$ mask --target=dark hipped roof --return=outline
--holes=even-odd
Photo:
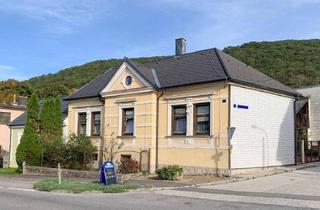
[[[77,99],[88,98],[99,97],[100,95],[100,93],[103,89],[109,82],[112,78],[114,74],[116,71],[116,69],[110,69],[98,76],[82,87],[74,93],[65,98],[65,100],[72,100]]]
[[[168,88],[203,83],[227,80],[272,91],[295,96],[300,95],[299,93],[255,69],[243,63],[220,50],[214,48],[185,54],[178,56],[172,56],[156,61],[140,64],[142,63],[137,63],[127,58],[124,59],[125,62],[135,69],[138,74],[151,84],[154,88],[158,88],[156,84],[154,72],[156,72],[157,79],[161,85],[161,88]],[[111,72],[107,72],[99,76],[73,94],[66,98],[68,100],[100,96],[100,92],[109,82],[116,71],[115,69]]]
[[[8,124],[10,127],[19,126],[24,126],[26,121],[27,113],[28,112],[25,112],[23,113],[14,120],[12,121]],[[65,98],[62,98],[61,101],[61,110],[63,115],[63,119],[65,119],[68,113],[68,102],[63,99]]]

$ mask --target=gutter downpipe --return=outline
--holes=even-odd
[[[297,96],[296,98],[295,96],[293,107],[294,105],[293,109],[294,125],[294,157],[295,165],[297,165],[297,146],[298,142],[297,137],[297,122],[296,107],[296,103],[299,99],[299,96]]]
[[[12,129],[9,125],[10,133],[10,137],[9,150],[9,154],[8,167],[10,167],[10,163],[11,159],[12,151],[11,152],[12,148],[11,150],[12,144]]]
[[[157,96],[157,102],[156,119],[156,170],[159,169],[159,101],[160,99],[163,95],[163,88],[160,89],[161,92],[159,96]]]
[[[152,69],[152,74],[156,84],[157,89],[161,91],[160,95],[157,96],[157,101],[156,118],[156,171],[159,167],[159,101],[162,96],[163,96],[164,90],[161,86],[160,81],[158,77],[156,69]]]

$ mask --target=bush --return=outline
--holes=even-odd
[[[157,170],[156,172],[158,176],[161,180],[176,180],[180,177],[181,177],[183,172],[183,168],[177,165],[173,165],[175,166],[168,166]]]
[[[140,166],[138,161],[130,159],[125,159],[121,160],[121,163],[119,167],[119,172],[124,174],[135,173],[139,172],[139,170]]]
[[[64,144],[63,160],[62,163],[63,167],[69,169],[82,169],[86,170],[91,163],[93,154],[94,153],[96,152],[96,147],[94,146],[89,138],[83,135],[77,136],[72,134],[66,144]]]

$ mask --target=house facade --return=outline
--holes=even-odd
[[[125,57],[120,68],[110,69],[87,84],[65,99],[68,101],[68,133],[84,134],[90,137],[98,149],[97,160],[101,163],[105,158],[105,152],[112,142],[124,145],[116,156],[115,161],[119,161],[123,158],[131,158],[140,162],[142,170],[153,172],[162,166],[178,164],[184,167],[185,174],[201,174],[206,173],[230,175],[231,171],[238,169],[257,167],[264,167],[295,164],[295,114],[294,110],[295,98],[300,94],[217,49],[211,49],[190,53],[185,53],[185,40],[179,38],[176,42],[176,55],[152,62],[140,64]]]
[[[9,123],[15,119],[25,111],[25,107],[24,106],[14,105],[0,105],[0,163],[1,161],[0,166],[5,167],[7,167],[9,162],[9,157],[10,137],[10,129],[8,125]]]

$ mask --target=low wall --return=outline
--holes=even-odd
[[[23,174],[26,175],[32,175],[50,177],[57,177],[58,175],[58,169],[56,168],[39,167],[35,166],[29,166],[24,164],[23,167]],[[97,171],[87,171],[77,170],[61,169],[61,174],[62,178],[77,178],[92,179],[99,180],[99,172]],[[118,181],[124,181],[141,176],[143,174],[139,173],[134,173],[136,174],[117,174]]]
[[[53,168],[41,167],[24,165],[23,168],[23,174],[26,175],[33,175],[51,177],[57,177],[58,171],[58,169],[57,168]],[[85,171],[77,170],[61,169],[61,173],[62,177],[69,178],[81,178],[94,179],[98,179],[99,177],[99,172],[95,171]]]

